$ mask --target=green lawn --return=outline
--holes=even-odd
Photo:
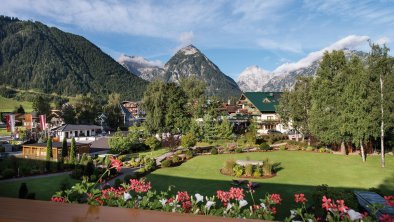
[[[0,96],[0,112],[10,112],[14,110],[16,106],[17,107],[19,107],[21,104],[26,112],[30,112],[33,110],[32,107],[32,102],[22,101],[18,101],[13,99],[7,98]]]
[[[167,152],[168,152],[168,148],[163,148],[156,150],[152,151],[138,152],[139,156],[144,156],[154,158],[159,156]]]
[[[230,188],[232,177],[220,174],[219,170],[227,159],[241,159],[262,160],[268,157],[275,162],[281,162],[282,170],[278,172],[276,177],[268,179],[258,179],[252,180],[262,185],[256,190],[255,196],[260,197],[266,193],[280,193],[284,200],[279,210],[280,215],[288,215],[289,210],[293,205],[294,193],[304,193],[310,198],[313,191],[317,185],[326,184],[334,188],[366,189],[373,187],[380,188],[385,194],[394,194],[394,157],[390,156],[386,156],[386,168],[380,168],[379,156],[368,157],[367,162],[363,164],[359,156],[344,156],[329,154],[295,151],[276,151],[274,152],[262,152],[252,153],[199,156],[192,159],[178,167],[159,169],[147,176],[147,179],[152,182],[153,189],[160,190],[167,190],[168,186],[175,185],[175,190],[188,190],[191,194],[198,193],[211,196],[216,194],[216,190],[226,190]]]
[[[0,181],[0,196],[17,198],[18,196],[19,190],[21,183],[26,182],[29,193],[35,193],[36,200],[50,200],[51,196],[56,192],[60,190],[60,187],[63,182],[68,181],[68,185],[72,185],[78,182],[78,180],[73,179],[68,175],[62,175],[58,176],[55,176],[43,178],[32,179],[28,179],[12,182],[6,182]]]

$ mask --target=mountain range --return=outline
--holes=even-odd
[[[16,89],[31,89],[49,94],[55,93],[60,95],[71,96],[84,93],[91,93],[95,96],[105,98],[109,94],[115,92],[121,94],[123,99],[133,100],[137,100],[141,99],[148,82],[134,75],[130,75],[128,71],[99,48],[83,37],[69,33],[64,32],[56,28],[47,26],[39,22],[27,21],[22,21],[17,19],[4,16],[0,16],[0,86],[6,86]]]
[[[245,69],[239,76],[237,82],[240,87],[243,91],[263,91],[267,92],[274,91],[280,92],[286,90],[291,89],[294,85],[298,76],[314,76],[319,68],[319,64],[322,58],[323,53],[322,55],[315,56],[311,58],[306,57],[295,63],[284,64],[273,71],[272,72],[266,71],[256,66],[252,66]],[[355,50],[343,49],[345,54],[345,58],[349,59],[353,56],[359,56],[362,60],[366,60],[368,54],[364,52]]]
[[[194,45],[189,45],[177,51],[163,67],[161,67],[153,62],[138,56],[121,56],[117,61],[131,72],[144,79],[150,81],[157,79],[167,82],[173,82],[178,83],[183,78],[194,76],[203,81],[207,84],[207,94],[217,96],[223,99],[227,99],[231,97],[240,97],[241,92],[237,84],[233,79],[226,75],[211,61],[199,50]]]

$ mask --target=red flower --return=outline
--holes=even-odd
[[[385,201],[386,200],[385,204],[390,205],[388,206],[394,207],[394,196],[390,195],[391,196],[384,196]]]
[[[260,209],[262,207],[259,205],[253,205],[253,209],[256,210]]]
[[[110,166],[112,167],[110,168],[116,168],[116,169],[119,173],[121,169],[122,164],[123,165],[122,161],[119,161],[121,160],[115,158],[111,156],[110,158],[111,162]]]
[[[394,218],[391,216],[387,214],[383,214],[379,219],[380,222],[394,222]]]
[[[182,208],[183,208],[185,212],[189,212],[189,210],[190,210],[192,206],[191,201],[187,200],[189,201],[186,201],[182,202]]]
[[[95,199],[98,203],[99,205],[103,205],[103,200],[101,198],[97,197]]]
[[[336,206],[339,211],[343,213],[349,208],[345,205],[344,200],[338,200],[336,201],[337,205]]]
[[[270,200],[276,204],[280,204],[282,200],[279,194],[271,194],[270,196]]]
[[[300,193],[302,194],[295,194],[295,202],[297,203],[301,202],[299,203],[303,203],[307,202],[307,199],[306,199],[304,194]]]
[[[173,198],[169,198],[166,203],[167,204],[175,202],[174,201],[174,199]]]
[[[244,190],[240,188],[237,188],[231,187],[229,192],[230,192],[232,198],[235,199],[240,200],[244,199],[244,194],[243,192]]]
[[[332,209],[332,200],[328,198],[325,197],[327,196],[323,196],[322,203],[322,208],[326,210],[327,212],[331,207]]]
[[[139,181],[135,179],[131,179],[130,182],[131,187],[130,185],[131,190],[133,190],[137,193],[143,193],[148,192],[151,188],[151,183],[149,182],[145,182],[145,180],[144,178]]]
[[[226,203],[230,201],[231,200],[231,196],[229,192],[221,191],[223,190],[219,190],[218,189],[217,194],[218,199],[220,199],[222,203]]]
[[[52,197],[51,200],[53,202],[59,202],[64,203],[65,202],[65,198],[61,197]]]
[[[274,216],[277,212],[277,211],[276,207],[274,207],[270,208],[270,209],[273,215],[274,213]]]
[[[178,202],[182,202],[190,200],[190,196],[188,195],[187,191],[181,192],[178,191],[176,199]]]

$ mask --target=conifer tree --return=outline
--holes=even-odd
[[[71,141],[70,151],[69,156],[69,160],[71,164],[75,164],[76,150],[76,144],[74,136]]]
[[[67,141],[66,137],[64,137],[62,143],[62,148],[61,159],[63,163],[64,160],[66,156],[67,158],[68,152],[68,148]]]

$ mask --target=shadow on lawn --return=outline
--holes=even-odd
[[[152,183],[152,189],[159,191],[167,191],[170,186],[171,188],[171,193],[175,193],[178,191],[188,191],[192,196],[196,193],[206,196],[215,196],[217,190],[228,190],[234,186],[231,179],[227,180],[218,180],[198,179],[152,174],[151,174],[147,176],[147,180]],[[312,204],[312,194],[317,190],[317,186],[300,185],[292,184],[284,184],[272,183],[259,181],[255,181],[260,185],[255,189],[254,198],[256,201],[264,197],[267,193],[271,194],[276,193],[280,194],[283,200],[281,205],[278,208],[278,212],[277,219],[282,220],[290,214],[290,210],[296,208],[297,206],[294,201],[294,194],[299,193],[304,193],[307,197],[308,203]],[[382,192],[381,195],[389,195],[394,193],[394,174],[392,178],[388,178],[377,188]],[[364,189],[349,187],[329,187],[330,191],[333,192],[339,191],[352,192],[358,190],[368,190]],[[246,200],[251,203],[251,199],[249,194],[246,194]]]

